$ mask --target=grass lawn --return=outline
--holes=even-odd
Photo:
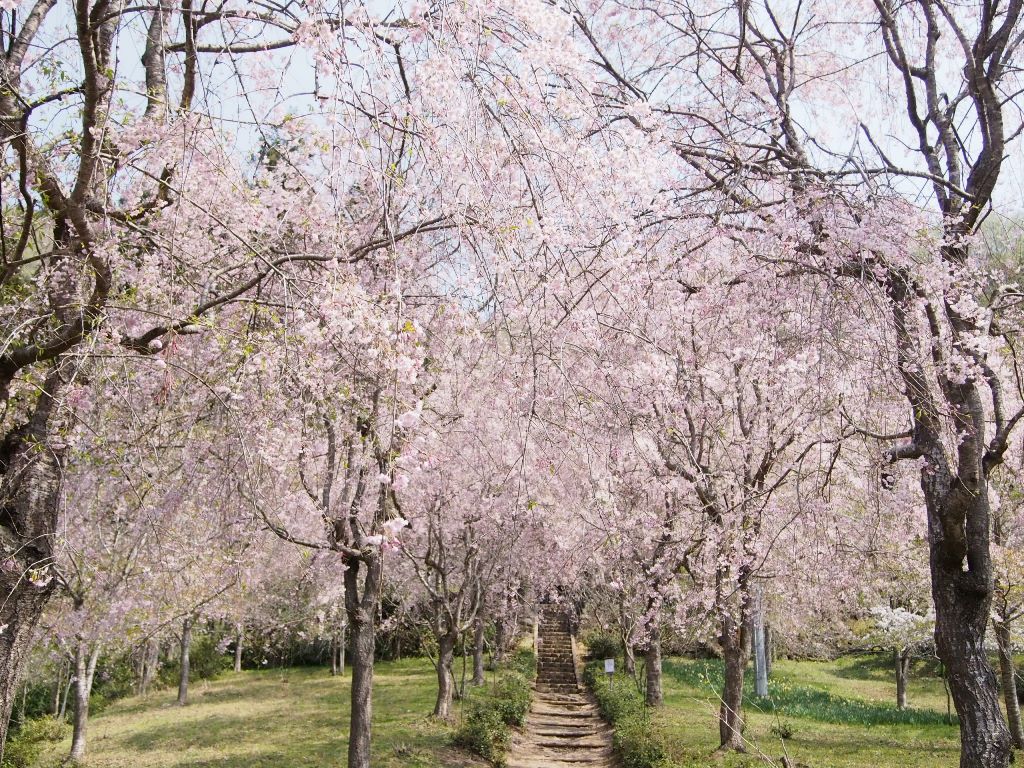
[[[175,691],[168,690],[116,702],[89,721],[88,762],[90,768],[315,768],[346,765],[349,703],[349,677],[332,678],[324,668],[291,669],[227,673],[215,681],[195,684],[190,691],[191,704],[184,708],[174,707]],[[448,729],[427,717],[432,709],[436,687],[434,670],[425,658],[377,664],[375,679],[373,762],[375,768],[428,768],[481,765],[448,746]],[[56,768],[70,750],[70,739],[50,747],[35,768]]]
[[[778,661],[774,667],[769,699],[773,704],[759,704],[748,688],[745,701],[750,756],[710,757],[718,743],[717,720],[721,674],[719,663],[672,658],[665,663],[664,687],[666,707],[653,718],[653,725],[664,730],[676,763],[682,766],[741,766],[764,764],[754,756],[759,751],[779,764],[784,753],[794,764],[822,768],[953,768],[959,761],[959,727],[945,724],[946,698],[941,679],[915,668],[909,688],[910,710],[903,713],[896,711],[894,674],[883,660],[862,656],[841,659],[835,662]],[[793,732],[785,741],[778,734],[783,724]]]

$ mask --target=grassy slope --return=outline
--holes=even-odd
[[[772,694],[776,697],[778,712],[758,712],[748,703],[748,726],[745,734],[754,747],[779,763],[785,751],[796,764],[824,768],[952,768],[958,764],[958,728],[944,724],[946,700],[941,680],[915,672],[908,692],[912,711],[901,724],[894,705],[895,685],[889,669],[862,658],[827,663],[779,661],[773,671]],[[665,686],[666,708],[655,719],[671,736],[677,760],[684,765],[755,765],[761,762],[747,758],[709,758],[717,743],[718,692],[704,675],[705,663],[674,659],[666,664]],[[769,731],[772,725],[781,721],[790,725],[795,734],[784,743]]]
[[[190,694],[192,703],[183,709],[173,706],[174,691],[161,691],[144,698],[131,698],[113,704],[90,722],[88,765],[92,768],[301,768],[344,765],[347,747],[349,678],[331,678],[325,670],[313,668],[230,673],[213,682],[196,684]],[[374,724],[374,768],[435,768],[475,764],[447,746],[447,729],[427,717],[433,706],[436,686],[433,668],[424,658],[378,664],[375,679]],[[39,768],[56,768],[71,746],[69,740],[53,747],[38,764]]]

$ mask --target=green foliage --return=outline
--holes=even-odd
[[[792,738],[795,734],[797,729],[789,720],[781,720],[770,726],[769,733],[779,739],[784,740]]]
[[[537,669],[537,660],[535,655],[532,650],[526,649],[519,649],[515,653],[510,661],[506,662],[510,670],[516,672],[524,677],[530,682],[536,677]]]
[[[584,682],[593,691],[601,714],[615,729],[613,745],[619,755],[624,768],[667,768],[667,750],[659,734],[651,727],[649,717],[642,696],[632,681],[622,676],[614,676],[610,679],[603,672],[602,663],[595,661],[586,666],[584,672]]]
[[[133,694],[135,683],[135,671],[130,655],[123,654],[112,657],[101,657],[97,668],[90,700],[90,711],[93,715],[97,714],[107,707],[112,702]]]
[[[511,734],[510,728],[522,726],[525,722],[531,699],[531,681],[536,673],[536,658],[530,650],[520,650],[512,658],[493,684],[471,691],[464,706],[462,721],[453,735],[453,743],[485,758],[499,766],[503,765]]]
[[[232,663],[228,656],[218,650],[216,640],[212,635],[194,633],[190,647],[189,660],[190,681],[213,679],[230,667]],[[180,662],[176,659],[162,667],[159,673],[159,680],[161,684],[172,687],[178,684],[180,673]]]
[[[582,640],[588,650],[588,655],[590,659],[603,659],[616,658],[620,650],[620,642],[616,636],[603,630],[590,630],[584,634]]]
[[[4,758],[0,768],[31,768],[42,752],[47,743],[61,741],[67,734],[70,728],[67,724],[49,716],[28,719],[16,732],[9,736],[4,752]]]
[[[491,696],[495,710],[499,715],[503,723],[512,726],[522,726],[525,722],[531,699],[530,681],[520,673],[510,672],[499,677],[495,683]]]
[[[509,727],[503,720],[491,697],[472,698],[468,703],[463,720],[453,736],[453,743],[491,761],[496,765],[503,765],[505,752],[508,746],[510,735]]]

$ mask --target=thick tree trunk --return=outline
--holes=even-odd
[[[457,637],[453,634],[447,634],[438,638],[437,680],[438,686],[437,696],[433,715],[439,719],[450,720],[453,697],[452,666],[454,657],[454,649]]]
[[[234,672],[238,673],[242,671],[243,630],[242,626],[240,624],[236,626],[234,657]]]
[[[719,718],[720,740],[720,750],[744,751],[743,731],[744,725],[742,714],[744,673],[747,662],[747,645],[742,621],[738,621],[730,615],[721,620],[720,644],[722,648],[724,665],[724,683]]]
[[[188,698],[188,691],[190,668],[190,652],[192,621],[192,617],[186,617],[183,621],[181,638],[180,643],[180,670],[177,703],[180,706],[186,706]]]
[[[485,684],[484,649],[485,629],[485,620],[483,616],[478,616],[474,623],[473,671],[472,684],[476,686],[481,686]]]
[[[985,649],[985,639],[992,601],[993,581],[989,545],[989,512],[986,481],[979,482],[973,495],[960,489],[937,496],[937,484],[945,485],[940,473],[923,473],[922,479],[929,516],[930,567],[936,620],[935,635],[937,654],[946,667],[950,691],[960,722],[961,744],[960,768],[1008,768],[1011,754],[1011,737],[1001,710],[996,679]],[[948,524],[951,519],[960,519],[962,527],[954,531]]]
[[[71,762],[80,762],[84,760],[86,752],[89,706],[91,691],[100,650],[98,644],[90,651],[87,643],[80,640],[76,648],[75,661],[75,706],[73,720],[73,732],[70,758]]]
[[[907,685],[910,668],[911,655],[909,649],[894,649],[893,653],[896,676],[896,687],[897,709],[904,710],[908,708]]]
[[[990,615],[994,585],[991,555],[991,520],[988,493],[989,474],[1002,460],[1003,445],[987,442],[986,384],[973,377],[961,382],[940,379],[937,393],[917,362],[922,340],[916,326],[919,305],[906,275],[893,269],[886,282],[896,340],[899,367],[914,422],[912,442],[891,449],[892,459],[922,458],[920,480],[928,516],[929,561],[934,608],[936,652],[947,671],[948,686],[960,721],[961,768],[1008,768],[1011,754],[1011,737],[1001,711],[995,674],[985,652],[985,635]],[[943,312],[953,328],[953,346],[968,356],[959,332],[972,324],[953,309],[948,300],[943,308],[928,305],[934,314]],[[951,263],[966,259],[963,244],[945,246],[943,256]],[[945,343],[934,330],[925,339],[932,348]],[[948,434],[959,435],[955,453],[951,454],[946,443]],[[963,235],[960,222],[946,227],[946,235]]]
[[[1018,749],[1024,748],[1024,728],[1022,724],[1020,706],[1017,696],[1015,680],[1016,676],[1012,653],[1011,629],[1008,621],[1004,620],[994,621],[994,627],[998,648],[1000,679],[1011,739],[1014,747]]]
[[[660,638],[660,631],[654,629],[645,653],[645,661],[646,683],[645,702],[648,707],[660,707],[663,703],[662,674],[662,662]]]
[[[0,625],[5,629],[0,635],[0,758],[1,762],[10,719],[35,628],[56,586],[56,582],[49,570],[53,557],[63,473],[64,441],[61,437],[55,405],[60,399],[62,384],[57,365],[48,374],[30,421],[11,430],[0,438]]]
[[[370,768],[372,725],[372,694],[375,646],[375,621],[379,604],[379,594],[381,575],[380,557],[371,557],[368,563],[350,560],[345,575],[346,597],[346,610],[351,637],[351,698],[348,761],[348,768]],[[365,574],[361,591],[359,576],[363,570]]]

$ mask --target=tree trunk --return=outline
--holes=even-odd
[[[242,659],[243,637],[243,629],[241,624],[236,625],[236,631],[234,655],[234,672],[238,673],[242,671]]]
[[[897,704],[898,710],[904,710],[908,708],[907,691],[907,684],[909,675],[911,656],[909,649],[894,649],[893,655],[896,674]]]
[[[662,675],[662,661],[660,639],[660,631],[654,629],[645,653],[646,689],[645,702],[648,707],[659,707],[663,705]]]
[[[1024,726],[1022,726],[1020,706],[1017,696],[1015,680],[1016,676],[1012,653],[1011,629],[1008,621],[1004,619],[994,622],[994,627],[998,648],[1000,678],[1010,735],[1014,747],[1018,749],[1024,748]]]
[[[768,697],[768,656],[767,651],[762,597],[759,590],[755,598],[752,620],[752,639],[755,680],[755,695],[760,698]]]
[[[742,713],[744,673],[747,661],[746,640],[742,620],[738,621],[730,615],[726,615],[721,621],[720,643],[722,648],[724,664],[724,685],[719,717],[720,739],[720,751],[745,751],[743,737],[744,723]]]
[[[483,616],[478,616],[474,623],[473,673],[472,684],[476,686],[481,686],[485,684],[484,654],[485,622]]]
[[[58,717],[60,711],[61,693],[63,686],[63,679],[65,662],[62,657],[60,662],[56,667],[56,676],[54,685],[52,711],[54,718]]]
[[[187,705],[190,667],[190,652],[192,621],[192,617],[188,616],[183,619],[182,633],[180,643],[180,670],[177,703],[180,707]]]
[[[73,733],[70,757],[71,762],[80,762],[84,760],[86,752],[89,706],[92,687],[100,650],[98,644],[90,651],[86,642],[80,640],[76,648],[75,661],[75,706],[73,720]]]
[[[74,679],[69,668],[69,674],[66,680],[58,718],[62,721],[66,720],[67,704],[69,699],[71,687]]]
[[[340,636],[337,649],[338,659],[337,663],[339,675],[344,677],[346,660],[347,632],[347,625],[342,625],[340,632]]]
[[[338,672],[337,657],[337,641],[332,637],[329,641],[329,650],[331,669],[331,676],[337,676]]]
[[[629,675],[635,677],[635,652],[633,646],[627,642],[623,642],[624,672]]]
[[[30,420],[0,436],[0,624],[4,629],[0,636],[0,758],[2,762],[9,723],[36,625],[56,586],[56,581],[47,569],[53,561],[65,451],[55,404],[59,402],[63,385],[58,371],[59,362],[48,373]]]
[[[942,379],[936,394],[916,361],[921,339],[915,326],[919,305],[908,280],[896,269],[887,277],[886,290],[890,303],[900,373],[912,411],[913,441],[891,450],[893,461],[906,457],[923,458],[919,477],[928,517],[929,562],[934,609],[936,652],[946,669],[951,696],[959,717],[961,741],[960,768],[1008,768],[1011,754],[1011,736],[1001,711],[995,674],[986,656],[985,639],[994,589],[994,576],[991,555],[991,520],[988,493],[989,473],[1003,460],[999,445],[986,443],[986,395],[981,394],[985,384],[973,377],[961,382]],[[961,346],[959,327],[971,324],[951,308],[948,299],[944,310],[954,329],[954,349]],[[965,247],[960,243],[944,247],[943,257],[960,262],[966,254],[951,251]],[[954,455],[946,447],[947,434],[955,431],[959,438]],[[944,344],[933,332],[924,336],[929,345]],[[954,225],[946,227],[946,235],[964,234]]]
[[[144,649],[144,659],[143,672],[140,685],[140,692],[143,696],[148,693],[149,688],[156,676],[160,661],[160,643],[155,639],[148,640]]]
[[[506,633],[506,621],[502,618],[498,618],[495,624],[495,644],[493,660],[493,665],[496,669],[504,662],[505,648],[507,642]]]
[[[455,634],[449,633],[438,638],[438,650],[437,673],[438,691],[433,715],[439,719],[448,720],[451,715],[451,707],[453,699],[452,668],[456,638]]]
[[[974,495],[950,492],[937,499],[935,485],[946,485],[922,470],[922,479],[929,516],[930,567],[936,620],[935,635],[937,654],[946,667],[951,696],[960,721],[961,745],[960,768],[1008,768],[1011,754],[1011,737],[1001,710],[996,679],[985,649],[985,636],[990,616],[993,582],[989,545],[989,513],[986,482],[982,482]],[[957,517],[963,508],[959,531],[948,528],[949,519]]]
[[[348,562],[348,568],[345,572],[346,599],[346,610],[351,636],[351,664],[352,668],[348,768],[370,768],[372,724],[372,696],[375,644],[375,621],[379,605],[379,591],[382,572],[380,557],[371,555],[366,563],[351,558]],[[360,591],[360,573],[365,571],[365,577]]]

